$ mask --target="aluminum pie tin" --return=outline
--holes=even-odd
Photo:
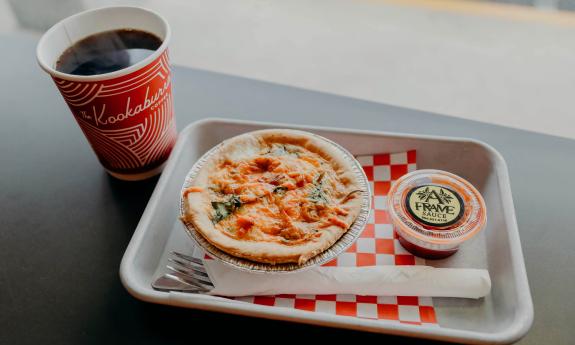
[[[332,260],[342,253],[354,243],[363,231],[368,221],[371,208],[371,194],[368,180],[361,165],[352,154],[340,145],[324,137],[309,132],[297,131],[313,136],[330,144],[339,150],[344,158],[350,162],[353,172],[356,176],[361,193],[362,201],[360,211],[356,219],[349,228],[331,247],[311,258],[301,266],[295,263],[271,264],[257,262],[231,255],[221,250],[205,239],[192,223],[184,220],[186,201],[183,197],[183,191],[193,185],[194,180],[205,163],[225,144],[227,140],[217,145],[204,154],[192,167],[186,176],[180,194],[180,215],[186,231],[191,238],[211,257],[238,270],[255,273],[279,273],[300,272],[326,263]]]

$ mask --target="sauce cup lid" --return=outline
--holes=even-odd
[[[429,169],[423,169],[407,174],[398,179],[391,188],[388,195],[388,207],[391,218],[399,234],[411,242],[427,248],[441,250],[453,248],[472,237],[484,228],[486,221],[486,209],[484,199],[475,187],[464,179],[456,175],[445,171]]]

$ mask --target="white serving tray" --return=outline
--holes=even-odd
[[[498,152],[484,143],[469,139],[316,127],[219,119],[207,119],[190,124],[183,130],[152,195],[125,253],[120,268],[120,277],[125,288],[135,297],[149,302],[290,321],[400,335],[469,343],[512,343],[527,333],[533,321],[533,307],[519,238],[506,163]],[[479,300],[444,298],[434,298],[433,302],[440,327],[404,324],[257,305],[212,296],[174,292],[161,292],[152,289],[151,282],[165,267],[167,252],[171,250],[190,251],[194,244],[186,235],[178,219],[180,188],[189,169],[201,155],[224,139],[246,132],[266,128],[291,128],[307,130],[334,140],[356,155],[417,150],[417,164],[419,169],[430,168],[446,170],[466,178],[479,189],[486,201],[488,216],[486,229],[473,241],[453,257],[426,263],[439,267],[488,268],[492,281],[491,295]]]

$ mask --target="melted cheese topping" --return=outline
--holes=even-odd
[[[299,244],[320,236],[322,229],[333,225],[346,229],[350,226],[340,217],[348,214],[346,207],[341,205],[350,195],[343,184],[338,181],[337,176],[330,164],[317,154],[298,146],[273,144],[260,152],[250,154],[233,160],[229,158],[221,161],[216,172],[210,176],[208,189],[213,210],[212,220],[216,228],[232,238],[257,241],[274,241],[286,244]],[[204,189],[191,187],[185,192],[200,192]]]

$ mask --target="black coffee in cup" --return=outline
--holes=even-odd
[[[154,53],[162,45],[162,40],[153,34],[144,31],[131,29],[121,29],[98,33],[87,37],[77,42],[65,51],[56,62],[56,70],[64,73],[76,75],[95,75],[113,72],[126,68],[143,60]]]

